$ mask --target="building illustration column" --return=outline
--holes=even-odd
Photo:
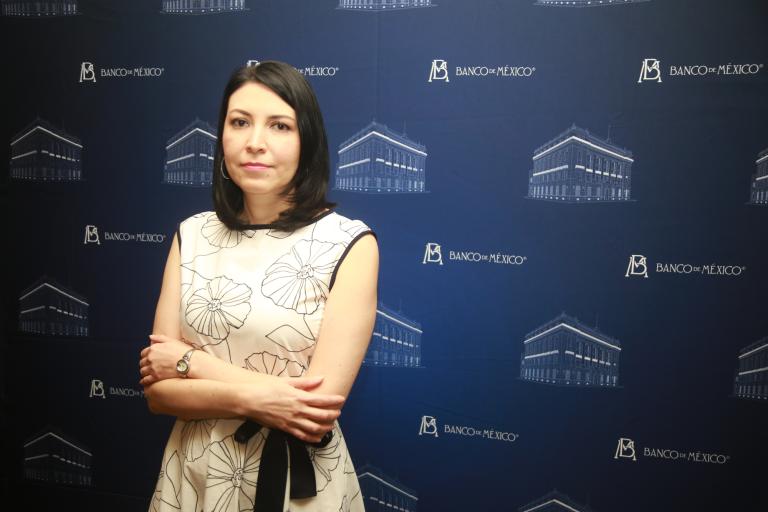
[[[77,0],[48,0],[44,1],[36,0],[0,0],[1,12],[3,16],[43,17],[67,16],[78,14],[78,4]]]
[[[92,454],[88,448],[54,428],[48,428],[28,439],[23,446],[24,454],[23,471],[24,479],[52,484],[86,487],[93,487],[93,479]]]
[[[20,331],[33,334],[59,336],[88,336],[89,332],[88,321],[89,304],[83,297],[64,287],[44,275],[19,296],[19,322],[18,326]]]
[[[83,177],[82,172],[82,151],[83,147],[79,139],[55,127],[46,121],[38,118],[14,136],[11,141],[10,160],[9,166],[11,179],[42,182],[82,181]]]
[[[421,366],[421,341],[422,331],[419,323],[407,318],[400,313],[394,311],[379,303],[376,313],[376,319],[369,347],[363,362],[367,366],[407,367],[416,368]]]
[[[756,171],[751,180],[750,197],[749,203],[757,205],[768,205],[768,147],[758,154],[756,162]]]
[[[523,342],[524,349],[521,356],[520,375],[521,379],[544,384],[589,387],[615,387],[619,385],[619,358],[621,350],[620,342],[591,327],[587,326],[564,313],[527,334]]]
[[[427,154],[425,146],[407,138],[404,134],[397,133],[382,124],[373,121],[340,145],[338,150],[339,160],[336,170],[334,189],[367,193],[426,193],[425,167]]]
[[[168,140],[166,147],[166,160],[163,175],[163,183],[195,187],[203,187],[212,185],[213,162],[217,139],[215,129],[207,123],[196,118],[194,121]]]
[[[597,137],[586,130],[573,125],[558,136],[536,149],[533,156],[533,167],[529,172],[528,198],[533,199],[569,203],[610,202],[630,201],[631,195],[632,165],[634,161],[631,152],[615,145],[607,140]]]
[[[339,0],[338,9],[377,11],[418,8],[427,7],[433,7],[434,5],[431,0]]]
[[[737,369],[734,384],[734,395],[740,398],[751,399],[768,400],[768,336],[744,348],[739,352]]]
[[[386,475],[380,470],[370,465],[365,465],[357,471],[358,478],[366,512],[389,512],[393,511],[408,512],[417,512],[418,498],[414,492],[401,484],[394,479]]]

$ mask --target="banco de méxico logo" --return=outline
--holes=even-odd
[[[625,274],[626,278],[636,277],[645,278],[649,278],[649,274],[653,273],[660,274],[680,274],[693,275],[737,277],[743,274],[746,270],[746,266],[732,265],[724,265],[713,262],[701,264],[658,262],[653,265],[650,264],[648,259],[645,255],[637,254],[631,254],[629,259]]]
[[[485,253],[472,250],[468,251],[458,250],[449,250],[444,252],[441,244],[433,242],[426,243],[422,260],[422,264],[431,264],[444,265],[444,254],[447,254],[447,261],[453,261],[475,263],[486,263],[510,265],[522,265],[527,262],[527,256],[495,252]]]
[[[144,390],[125,386],[107,386],[106,389],[103,381],[99,379],[92,379],[89,394],[89,398],[97,398],[106,399],[107,395],[117,397],[126,398],[144,398]]]
[[[441,430],[437,418],[433,416],[425,415],[421,419],[419,430],[419,436],[430,436],[438,439],[440,433],[449,435],[453,435],[509,442],[514,442],[519,438],[519,434],[496,430],[491,428],[454,425],[444,423]]]
[[[764,64],[735,64],[730,62],[726,64],[710,65],[703,64],[689,65],[670,65],[666,77],[693,77],[716,76],[720,77],[757,75],[764,68]],[[663,75],[661,60],[653,58],[646,58],[642,60],[640,72],[637,83],[641,84],[645,82],[663,83],[662,77]]]
[[[687,462],[717,464],[721,465],[730,461],[730,455],[697,451],[692,451],[662,448],[643,447],[642,451],[633,439],[621,437],[618,440],[613,458],[619,460],[638,462],[638,458],[643,459],[659,459],[673,461],[682,461]]]
[[[142,232],[138,233],[122,232],[102,231],[100,236],[99,228],[95,225],[86,225],[83,244],[92,244],[101,245],[102,241],[102,236],[104,241],[110,241],[154,243],[164,243],[167,237],[165,234],[153,233],[146,233]]]
[[[93,62],[83,61],[80,68],[79,83],[89,82],[96,83],[97,77],[102,78],[123,78],[127,77],[140,78],[146,78],[161,77],[164,73],[164,68],[143,66],[135,67],[102,67],[98,69]]]
[[[454,69],[454,78],[528,78],[534,75],[536,68],[531,66],[515,65],[495,65],[468,65],[456,66]],[[451,80],[449,65],[447,61],[443,59],[434,59],[431,64],[428,79],[428,83],[439,82],[450,82]]]

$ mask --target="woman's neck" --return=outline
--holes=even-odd
[[[280,213],[286,210],[290,207],[290,203],[280,196],[244,195],[244,203],[242,215],[242,220],[249,224],[256,225],[270,224],[276,221],[279,217]]]

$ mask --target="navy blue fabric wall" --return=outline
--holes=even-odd
[[[369,510],[765,511],[768,507],[765,479],[768,456],[768,236],[768,6],[761,0],[396,0],[181,0],[171,1],[1,0],[0,28],[5,57],[2,160],[8,164],[2,187],[6,212],[4,303],[3,473],[5,492],[22,497],[24,509],[145,510],[149,505],[172,418],[149,414],[138,383],[138,352],[146,345],[170,237],[180,219],[210,208],[211,149],[222,87],[234,67],[270,59],[288,61],[308,77],[323,107],[332,158],[332,196],[341,214],[366,221],[378,234],[381,253],[380,306],[369,352],[341,419]]]

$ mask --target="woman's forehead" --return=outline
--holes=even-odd
[[[264,85],[256,82],[248,82],[233,92],[229,99],[228,106],[228,111],[239,110],[252,115],[281,116],[286,116],[295,117],[295,110],[289,105],[273,91]]]

